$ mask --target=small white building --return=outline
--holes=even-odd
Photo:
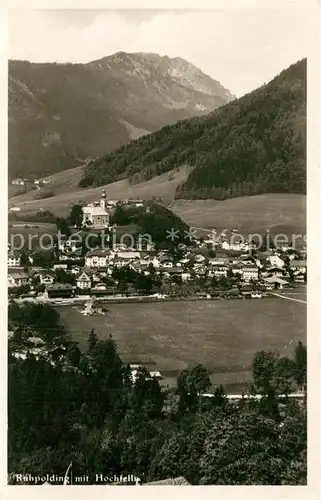
[[[73,265],[75,266],[72,266],[71,271],[72,274],[76,275],[80,274],[81,270],[81,267],[77,265]]]
[[[15,253],[11,250],[8,253],[7,262],[7,266],[11,268],[12,267],[20,267],[21,259],[19,254]]]
[[[98,282],[92,289],[94,291],[103,291],[107,290],[107,289],[106,285],[102,282]]]
[[[82,272],[77,278],[77,279],[76,283],[78,288],[82,290],[87,290],[91,288],[91,280],[87,273],[86,272]]]
[[[299,260],[293,259],[290,264],[290,269],[293,271],[298,271],[301,273],[305,274],[307,269],[307,261],[305,260]]]
[[[132,380],[134,384],[135,383],[138,377],[139,370],[143,369],[142,365],[131,364],[130,367]],[[155,371],[148,371],[149,375],[150,378],[154,378],[158,380],[160,380],[163,378],[161,374],[158,370],[153,370]]]
[[[242,250],[247,251],[249,248],[249,244],[242,241],[231,241],[229,244],[227,241],[223,241],[221,245],[222,250],[244,251]]]
[[[223,266],[222,267],[218,266],[209,270],[209,272],[208,276],[211,277],[215,277],[219,278],[223,277],[227,277],[228,268]]]
[[[268,259],[266,259],[270,264],[270,265],[274,267],[283,268],[285,264],[284,260],[282,259],[277,255],[272,255],[266,258]]]
[[[242,268],[242,279],[247,282],[251,281],[252,280],[258,280],[258,271],[259,273],[258,267],[254,266],[247,266]]]
[[[26,273],[22,272],[15,272],[17,273],[12,273],[8,274],[7,279],[7,286],[10,288],[18,287],[29,284],[29,277]]]
[[[117,258],[125,262],[126,263],[131,262],[129,261],[139,260],[141,259],[141,255],[140,252],[132,251],[123,251],[121,252],[117,252],[116,255]]]
[[[58,250],[61,252],[67,253],[71,253],[77,251],[77,249],[81,248],[82,243],[80,238],[77,237],[78,233],[77,233],[73,235],[69,237],[68,237],[64,235],[61,235],[58,242]]]
[[[271,289],[276,288],[283,289],[283,286],[288,284],[288,281],[284,280],[281,278],[274,276],[270,277],[268,277],[264,279],[265,284],[267,289]]]
[[[159,267],[164,268],[173,268],[174,266],[174,265],[172,261],[164,260],[161,263],[160,261]]]
[[[109,250],[105,250],[98,249],[88,252],[85,256],[85,267],[92,268],[104,268],[108,266],[111,256],[111,254]]]
[[[67,270],[68,266],[67,264],[57,263],[56,262],[53,266],[53,270],[60,269]]]
[[[143,207],[144,203],[144,201],[139,199],[130,199],[127,201],[127,205],[137,207],[135,208],[142,207]]]

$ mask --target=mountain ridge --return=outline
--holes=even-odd
[[[255,195],[270,192],[282,192],[305,193],[306,179],[306,58],[284,70],[268,83],[239,99],[234,100],[204,116],[182,120],[173,125],[168,125],[148,136],[143,137],[88,163],[80,187],[104,185],[128,177],[133,183],[143,182],[167,171],[186,165],[194,167],[185,183],[177,189],[177,197],[182,198],[204,199],[208,198],[221,199],[231,197]]]
[[[202,72],[190,63],[179,58],[173,59],[155,54],[129,54],[121,52],[85,64],[75,63],[32,63],[28,61],[9,60],[9,108],[8,112],[9,134],[9,178],[31,176],[45,176],[79,165],[84,158],[95,158],[144,134],[153,132],[165,125],[174,123],[183,118],[204,114],[235,98],[221,84]]]

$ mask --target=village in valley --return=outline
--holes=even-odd
[[[150,202],[139,200],[108,201],[104,189],[100,200],[81,207],[81,219],[77,227],[71,227],[67,234],[59,233],[51,250],[46,250],[47,260],[43,258],[41,249],[16,251],[9,242],[8,255],[8,288],[10,297],[25,300],[45,301],[62,303],[93,298],[121,300],[153,300],[196,299],[263,298],[283,290],[303,286],[306,282],[306,252],[304,248],[296,249],[289,244],[274,245],[272,237],[265,238],[264,243],[240,237],[235,229],[221,232],[204,230],[203,234],[191,228],[185,230],[180,242],[176,243],[178,231],[174,229],[166,229],[163,244],[155,244],[149,234],[131,234],[132,226],[126,225],[123,233],[119,238],[118,229],[122,228],[112,222],[117,209],[124,212],[127,208],[149,214],[153,209]]]
[[[307,77],[315,15],[290,3],[284,8],[212,9],[9,9],[8,112],[8,164],[7,319],[4,391],[8,395],[6,409],[7,485],[143,486],[147,485],[222,486],[312,486],[307,457],[308,378],[307,317],[308,270],[306,213],[307,191]]]

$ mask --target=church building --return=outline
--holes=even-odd
[[[105,189],[103,189],[102,196],[99,202],[95,202],[87,205],[82,208],[83,214],[83,226],[90,227],[98,229],[102,229],[110,226],[110,216],[107,205]]]

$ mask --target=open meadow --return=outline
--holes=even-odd
[[[176,200],[170,205],[171,210],[183,219],[189,226],[216,229],[236,229],[241,232],[254,234],[269,229],[274,234],[279,234],[283,233],[287,235],[295,233],[306,234],[306,196],[301,194],[289,194],[277,193],[275,194],[266,194],[228,199],[223,201],[211,200]]]
[[[250,378],[250,369],[253,356],[259,350],[276,350],[282,355],[292,356],[296,342],[300,340],[306,342],[306,304],[278,298],[257,300],[191,301],[149,303],[135,304],[108,304],[108,313],[104,316],[83,316],[75,307],[62,307],[58,308],[63,323],[71,333],[73,340],[79,342],[81,348],[87,348],[87,335],[93,327],[101,340],[110,334],[114,336],[122,359],[130,363],[142,363],[161,372],[165,383],[173,384],[178,371],[194,363],[201,363],[210,370],[212,383],[217,385],[222,383],[228,391],[239,390]]]
[[[36,223],[19,221],[9,222],[8,237],[8,242],[11,244],[12,248],[18,250],[20,246],[25,250],[31,251],[37,248],[41,247],[44,249],[52,247],[52,238],[57,232],[57,228],[55,224],[47,223]]]
[[[190,167],[182,167],[153,178],[148,181],[131,185],[127,179],[121,180],[107,185],[94,188],[81,189],[77,186],[80,179],[81,166],[76,169],[71,169],[47,178],[50,182],[46,188],[53,192],[54,196],[44,199],[34,199],[36,194],[34,190],[26,193],[9,199],[9,208],[15,206],[20,207],[20,214],[31,214],[35,213],[41,209],[51,211],[56,215],[60,217],[67,217],[71,205],[77,203],[86,203],[99,199],[103,188],[106,189],[108,199],[115,200],[131,197],[149,200],[155,197],[163,199],[164,203],[168,204],[174,199],[176,187],[181,184],[186,180],[191,169]]]
[[[306,196],[298,194],[266,194],[262,195],[229,199],[223,201],[211,200],[174,200],[176,186],[181,183],[187,174],[182,168],[175,176],[174,180],[168,180],[168,174],[156,177],[147,182],[131,186],[126,179],[106,186],[108,198],[116,200],[131,196],[146,199],[160,197],[169,208],[185,222],[192,227],[207,229],[237,229],[245,238],[250,234],[263,233],[268,229],[273,235],[280,234],[286,234],[291,239],[293,235],[306,235]],[[64,193],[47,199],[39,200],[28,199],[30,193],[9,199],[9,206],[20,206],[19,216],[34,214],[41,210],[49,210],[59,217],[66,217],[73,203],[89,202],[100,198],[102,187]],[[296,239],[295,245],[302,246],[302,237]],[[206,231],[199,234],[204,236]]]

